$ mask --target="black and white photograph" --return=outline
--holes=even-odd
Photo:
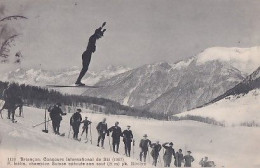
[[[254,0],[0,0],[0,168],[104,168],[203,167],[236,168],[260,168],[260,15],[260,0]]]

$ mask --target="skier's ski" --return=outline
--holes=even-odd
[[[60,133],[62,134],[56,134],[62,137],[66,136],[65,135],[65,133]]]
[[[55,89],[55,87],[59,88],[62,87],[60,88],[65,87],[83,87],[92,88],[96,88],[105,87],[103,86],[97,86],[83,85],[45,85],[48,87],[54,87]]]

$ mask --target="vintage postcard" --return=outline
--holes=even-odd
[[[0,0],[0,168],[107,168],[198,167],[243,168],[260,168],[260,163],[260,18],[260,0],[254,0]]]

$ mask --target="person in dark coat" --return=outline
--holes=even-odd
[[[95,32],[89,39],[88,45],[86,49],[82,55],[82,64],[83,66],[81,71],[79,75],[75,84],[80,86],[84,85],[86,85],[82,83],[81,80],[88,70],[89,65],[91,60],[92,52],[93,54],[96,50],[96,40],[102,37],[106,29],[102,30],[106,23],[107,22],[104,22],[101,27],[95,30]]]
[[[70,121],[70,125],[72,126],[74,134],[73,135],[73,139],[78,140],[78,137],[79,129],[82,119],[82,117],[80,113],[81,111],[81,109],[77,109],[77,111],[71,116]]]
[[[82,130],[83,128],[82,132],[81,137],[85,131],[86,133],[86,140],[88,136],[88,128],[89,126],[92,122],[88,120],[88,117],[85,117],[85,121],[84,119],[81,123],[83,123],[83,125]]]
[[[162,147],[159,143],[159,141],[156,141],[156,143],[152,143],[151,145],[152,151],[151,150],[151,155],[153,159],[153,161],[152,165],[156,166],[157,165],[157,161],[159,156],[159,153]]]
[[[140,156],[140,160],[141,162],[143,157],[144,158],[144,162],[146,162],[147,153],[149,148],[151,144],[151,141],[146,137],[148,137],[146,133],[143,137],[145,138],[141,139],[139,146],[141,149]]]
[[[99,146],[101,140],[101,147],[104,148],[104,144],[105,136],[107,133],[107,127],[106,118],[104,118],[102,122],[99,122],[96,128],[98,132],[98,139],[97,146]]]
[[[19,101],[21,98],[21,91],[20,87],[15,85],[15,83],[10,83],[7,88],[3,91],[3,97],[5,101],[5,103],[2,109],[7,109],[8,111],[8,119],[11,119],[13,123],[14,121],[15,123],[15,117],[14,119],[15,113],[15,111],[18,106],[19,102]],[[11,117],[12,114],[12,119]]]
[[[183,161],[183,156],[182,151],[180,148],[177,153],[176,151],[174,165],[177,167],[181,167],[181,165]]]
[[[51,110],[50,113],[50,117],[52,121],[53,130],[55,134],[60,134],[59,130],[60,126],[60,123],[62,119],[62,115],[66,115],[66,113],[63,113],[60,107],[61,107],[61,103],[57,103]]]
[[[172,157],[173,155],[175,159],[175,150],[173,148],[173,144],[171,141],[170,143],[168,142],[165,143],[161,145],[165,148],[165,152],[163,156],[164,163],[164,167],[170,167],[172,159]]]
[[[111,132],[112,132],[112,139],[113,151],[116,153],[118,153],[120,141],[120,137],[122,136],[122,132],[120,127],[118,126],[119,124],[119,122],[117,122],[116,121],[115,126],[113,126],[108,129],[108,133]]]
[[[133,135],[131,129],[130,131],[130,126],[128,125],[126,130],[124,130],[122,134],[123,134],[123,140],[125,147],[125,155],[129,157],[130,157],[131,153],[131,144],[133,140]]]
[[[191,154],[191,151],[187,151],[187,155],[184,156],[184,167],[191,167],[191,164],[194,160],[193,156],[189,155]]]

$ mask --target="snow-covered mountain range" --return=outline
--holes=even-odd
[[[11,71],[7,73],[1,74],[2,78],[2,80],[7,81],[13,81],[15,82],[28,84],[32,85],[43,86],[47,84],[52,84],[69,85],[74,84],[77,78],[80,71],[80,67],[72,67],[70,68],[58,70],[46,70],[39,68],[33,68],[29,69],[23,68],[19,68],[14,71]],[[89,71],[86,75],[83,80],[83,82],[89,85],[93,85],[98,82],[102,80],[104,80],[121,73],[125,72],[129,70],[130,69],[122,66],[109,66],[105,69],[100,71],[93,72],[95,71]]]
[[[126,105],[145,108],[153,112],[168,113],[176,114],[204,104],[221,95],[243,80],[244,80],[247,75],[251,73],[260,65],[260,61],[259,57],[260,53],[260,47],[244,48],[233,48],[213,47],[215,48],[210,48],[195,56],[174,64],[165,63],[165,62],[146,65],[115,76],[109,79],[98,82],[97,85],[106,86],[101,88],[88,90],[83,95],[88,95],[112,99]]]

